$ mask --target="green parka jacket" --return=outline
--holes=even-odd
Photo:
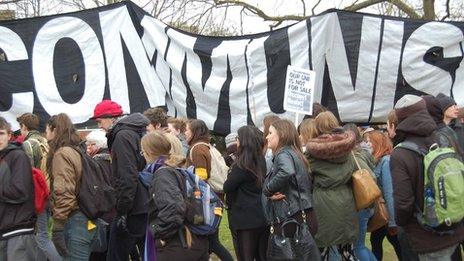
[[[351,152],[355,145],[355,137],[353,132],[344,132],[337,128],[332,134],[325,134],[309,141],[306,146],[306,154],[314,180],[314,189],[313,193],[314,203],[314,207],[319,223],[319,229],[315,239],[318,247],[324,247],[355,242],[358,236],[358,219],[351,184],[351,180],[352,174],[357,168]]]

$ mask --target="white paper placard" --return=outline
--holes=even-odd
[[[285,88],[284,105],[285,110],[303,114],[312,115],[312,106],[314,93],[315,79],[315,72],[310,70],[304,69],[289,65],[287,68]]]

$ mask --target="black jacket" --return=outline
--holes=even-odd
[[[396,221],[399,226],[404,227],[413,251],[420,253],[434,252],[451,246],[460,242],[464,239],[464,227],[461,225],[457,226],[454,235],[441,236],[435,233],[429,232],[420,226],[413,214],[417,212],[416,203],[423,210],[423,192],[424,188],[423,159],[418,153],[402,148],[395,148],[391,156],[390,165],[394,191],[393,190]],[[416,113],[408,117],[398,124],[396,131],[399,141],[410,141],[415,143],[424,149],[427,148],[435,142],[431,136],[436,128],[436,124],[427,112],[424,110]]]
[[[149,210],[149,222],[155,239],[161,239],[165,241],[168,241],[178,235],[179,231],[183,228],[184,221],[186,213],[186,205],[184,199],[183,192],[180,186],[178,175],[175,169],[168,167],[162,167],[155,171],[153,179],[150,185],[150,194],[151,196]]]
[[[108,145],[111,152],[112,162],[112,172],[115,186],[117,202],[116,203],[116,210],[119,215],[134,215],[147,213],[148,193],[147,189],[141,184],[138,178],[138,172],[144,168],[145,164],[145,160],[140,153],[141,149],[140,144],[141,138],[144,134],[149,121],[146,117],[139,113],[134,113],[120,119],[110,130],[107,135]]]
[[[451,128],[455,131],[459,144],[461,151],[463,151],[464,153],[464,124],[460,122],[459,123],[459,119],[455,119],[457,120],[452,121],[449,126]]]
[[[232,230],[243,229],[249,229],[265,227],[266,225],[261,199],[262,187],[257,185],[256,177],[248,171],[240,168],[235,165],[234,164],[225,182],[223,187],[227,202],[228,208],[229,226]],[[262,169],[266,170],[264,159],[261,163],[263,164]]]
[[[267,217],[268,222],[275,222],[279,223],[286,218],[292,216],[301,210],[299,204],[298,192],[295,177],[298,182],[302,203],[303,210],[311,209],[313,205],[312,192],[312,183],[307,169],[296,153],[289,147],[284,147],[274,156],[273,163],[271,170],[266,177],[263,187],[263,203],[266,219]],[[285,200],[273,201],[269,199],[275,192],[280,192],[286,196]]]
[[[16,230],[26,228],[34,228],[36,217],[34,203],[34,190],[32,176],[32,169],[30,161],[28,157],[19,145],[15,144],[10,144],[4,150],[0,151],[0,239],[3,234]]]

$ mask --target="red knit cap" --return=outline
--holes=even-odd
[[[103,118],[107,118],[118,117],[124,114],[121,106],[117,103],[110,100],[103,100],[103,101],[96,105],[95,109],[94,110],[94,114],[92,118],[91,119]]]

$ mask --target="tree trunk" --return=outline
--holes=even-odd
[[[424,14],[423,18],[426,19],[431,20],[435,20],[436,17],[434,5],[435,0],[423,0],[423,6]]]
[[[15,19],[15,11],[13,10],[0,10],[0,21],[3,20],[11,20]],[[1,62],[1,57],[0,60]]]

